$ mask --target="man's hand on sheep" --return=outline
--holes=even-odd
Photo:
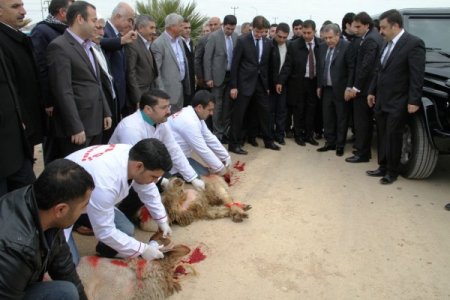
[[[193,188],[196,188],[198,190],[205,190],[205,184],[201,179],[197,178],[195,179],[190,183],[195,187]]]
[[[224,164],[226,168],[230,168],[232,163],[231,157],[228,157],[224,163]]]
[[[168,223],[169,222],[166,222],[159,224],[159,227],[163,233],[163,237],[166,238],[169,236],[171,236],[172,232],[172,231]]]
[[[151,241],[146,247],[146,248],[142,254],[141,256],[148,261],[150,261],[156,259],[160,259],[164,257],[164,254],[159,250],[164,246],[162,245],[160,246],[159,244],[153,241]]]

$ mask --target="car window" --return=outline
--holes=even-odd
[[[410,17],[408,20],[408,32],[409,32],[423,39],[427,48],[439,48],[446,51],[450,51],[450,16],[444,18],[440,18],[427,16],[425,17]]]

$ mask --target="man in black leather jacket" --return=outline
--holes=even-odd
[[[0,200],[0,299],[87,299],[80,279],[78,275],[62,230],[72,225],[87,205],[94,186],[93,178],[79,165],[69,160],[59,159],[49,164],[35,183],[4,195]],[[52,281],[42,282],[43,276],[47,271]]]

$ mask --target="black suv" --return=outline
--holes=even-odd
[[[427,48],[426,65],[422,101],[422,110],[410,117],[403,136],[403,144],[401,161],[403,177],[412,178],[426,178],[431,175],[435,168],[439,154],[450,154],[450,34],[450,8],[418,8],[416,9],[403,9],[399,10],[403,17],[404,27],[406,31],[421,38],[425,43]]]

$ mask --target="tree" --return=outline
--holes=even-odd
[[[155,20],[157,28],[160,32],[164,32],[164,20],[167,15],[171,13],[176,13],[186,18],[190,21],[192,30],[191,36],[193,40],[196,40],[198,36],[200,36],[203,24],[207,21],[207,17],[203,15],[196,11],[196,2],[194,1],[190,2],[186,5],[182,4],[180,0],[146,0],[147,3],[138,1],[136,3],[137,12],[140,14],[146,14],[152,16]]]

